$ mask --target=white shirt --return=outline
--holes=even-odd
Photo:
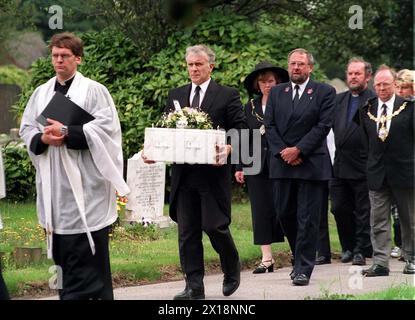
[[[381,116],[383,108],[382,109],[383,104],[386,104],[387,108],[387,116],[389,116],[392,114],[395,100],[395,93],[388,101],[384,102],[379,99],[381,98],[378,98],[378,105],[377,116],[378,118]],[[388,131],[389,132],[391,121],[392,120],[388,120],[386,124],[386,127]],[[379,122],[377,130],[378,129],[379,129],[380,124]]]
[[[291,82],[292,88],[292,99],[294,99],[296,93],[295,86],[298,85],[299,87],[299,99],[301,99],[302,94],[304,91],[308,83],[310,78],[307,78],[307,80],[301,84],[298,84]]]
[[[210,83],[211,79],[210,77],[208,80],[203,83],[199,85],[192,83],[192,86],[189,101],[189,106],[193,105],[192,104],[193,99],[195,95],[195,91],[197,86],[201,87],[200,88],[199,95],[200,95],[199,104],[199,108],[202,103],[204,96]]]

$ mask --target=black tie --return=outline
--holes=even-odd
[[[294,86],[296,92],[293,100],[293,109],[295,109],[298,104],[299,100],[299,85],[297,84],[296,83],[295,88]]]
[[[199,108],[200,96],[200,88],[201,90],[200,86],[196,86],[195,90],[195,94],[193,98],[193,100],[191,106],[193,108],[197,109]]]
[[[381,108],[382,108],[381,117],[384,116],[386,117],[387,115],[387,108],[386,104],[383,104]],[[378,128],[378,132],[379,134],[379,130],[381,126],[381,123],[380,122]],[[387,122],[385,122],[385,127],[387,126]]]

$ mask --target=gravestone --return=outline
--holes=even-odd
[[[146,164],[141,157],[141,151],[128,160],[127,169],[127,183],[131,191],[128,197],[128,201],[126,207],[125,222],[136,222],[141,223],[145,221],[151,221],[161,228],[170,226],[172,220],[168,217],[163,215],[164,201],[166,164],[162,163]]]

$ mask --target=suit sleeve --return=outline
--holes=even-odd
[[[300,140],[296,146],[300,149],[302,155],[306,157],[312,153],[313,153],[315,149],[322,145],[323,141],[327,136],[332,126],[333,122],[334,111],[335,97],[336,95],[335,90],[333,87],[326,85],[321,85],[322,93],[321,103],[319,100],[320,107],[319,118],[317,122],[307,134]]]
[[[226,117],[225,121],[227,127],[226,130],[234,128],[239,129],[247,129],[248,127],[245,115],[238,91],[235,89],[230,90],[229,98],[227,104],[225,117]]]
[[[266,130],[265,134],[271,153],[275,157],[279,157],[281,151],[287,147],[286,143],[284,141],[279,133],[277,129],[275,120],[277,115],[277,88],[272,88],[269,96],[267,102],[267,106],[265,112],[264,119],[264,123]]]

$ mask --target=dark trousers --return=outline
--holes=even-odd
[[[181,185],[178,190],[177,201],[177,216],[180,260],[182,269],[186,276],[186,285],[188,288],[197,289],[203,288],[204,266],[202,236],[204,231],[208,236],[215,251],[219,254],[222,270],[227,275],[235,275],[239,270],[239,256],[229,229],[229,225],[231,221],[230,212],[230,202],[228,206],[214,197],[210,186],[206,183],[206,179],[200,177],[196,167],[182,177]]]
[[[0,263],[0,300],[7,300],[11,299],[9,297],[8,291],[3,278],[1,268],[1,260]]]
[[[396,203],[391,206],[391,214],[393,218],[393,237],[395,245],[396,246],[400,248],[402,247],[402,243],[401,232],[399,216],[399,215]]]
[[[96,252],[93,256],[91,250],[86,233],[70,235],[53,235],[53,257],[55,264],[61,268],[62,280],[62,289],[59,290],[59,296],[61,300],[88,300],[92,299],[97,300],[113,300],[113,291],[111,275],[108,243],[109,239],[108,235],[109,231],[109,227],[91,233],[96,247]],[[58,268],[58,284],[60,274]]]
[[[327,210],[328,186],[327,181],[315,181],[295,179],[276,179],[275,204],[278,216],[282,224],[284,232],[288,239],[291,247],[294,248],[294,269],[297,274],[304,274],[310,277],[314,267],[318,242],[320,219],[324,210]]]
[[[319,230],[319,234],[317,250],[317,256],[323,256],[329,258],[331,258],[330,235],[329,237],[328,212],[328,198],[326,202],[325,200],[325,209],[322,210],[320,220]]]
[[[372,247],[370,235],[370,203],[368,194],[367,180],[340,179],[336,178],[330,181],[331,210],[334,215],[336,222],[340,243],[343,251],[349,250],[355,254],[360,253],[367,257],[372,257]]]

